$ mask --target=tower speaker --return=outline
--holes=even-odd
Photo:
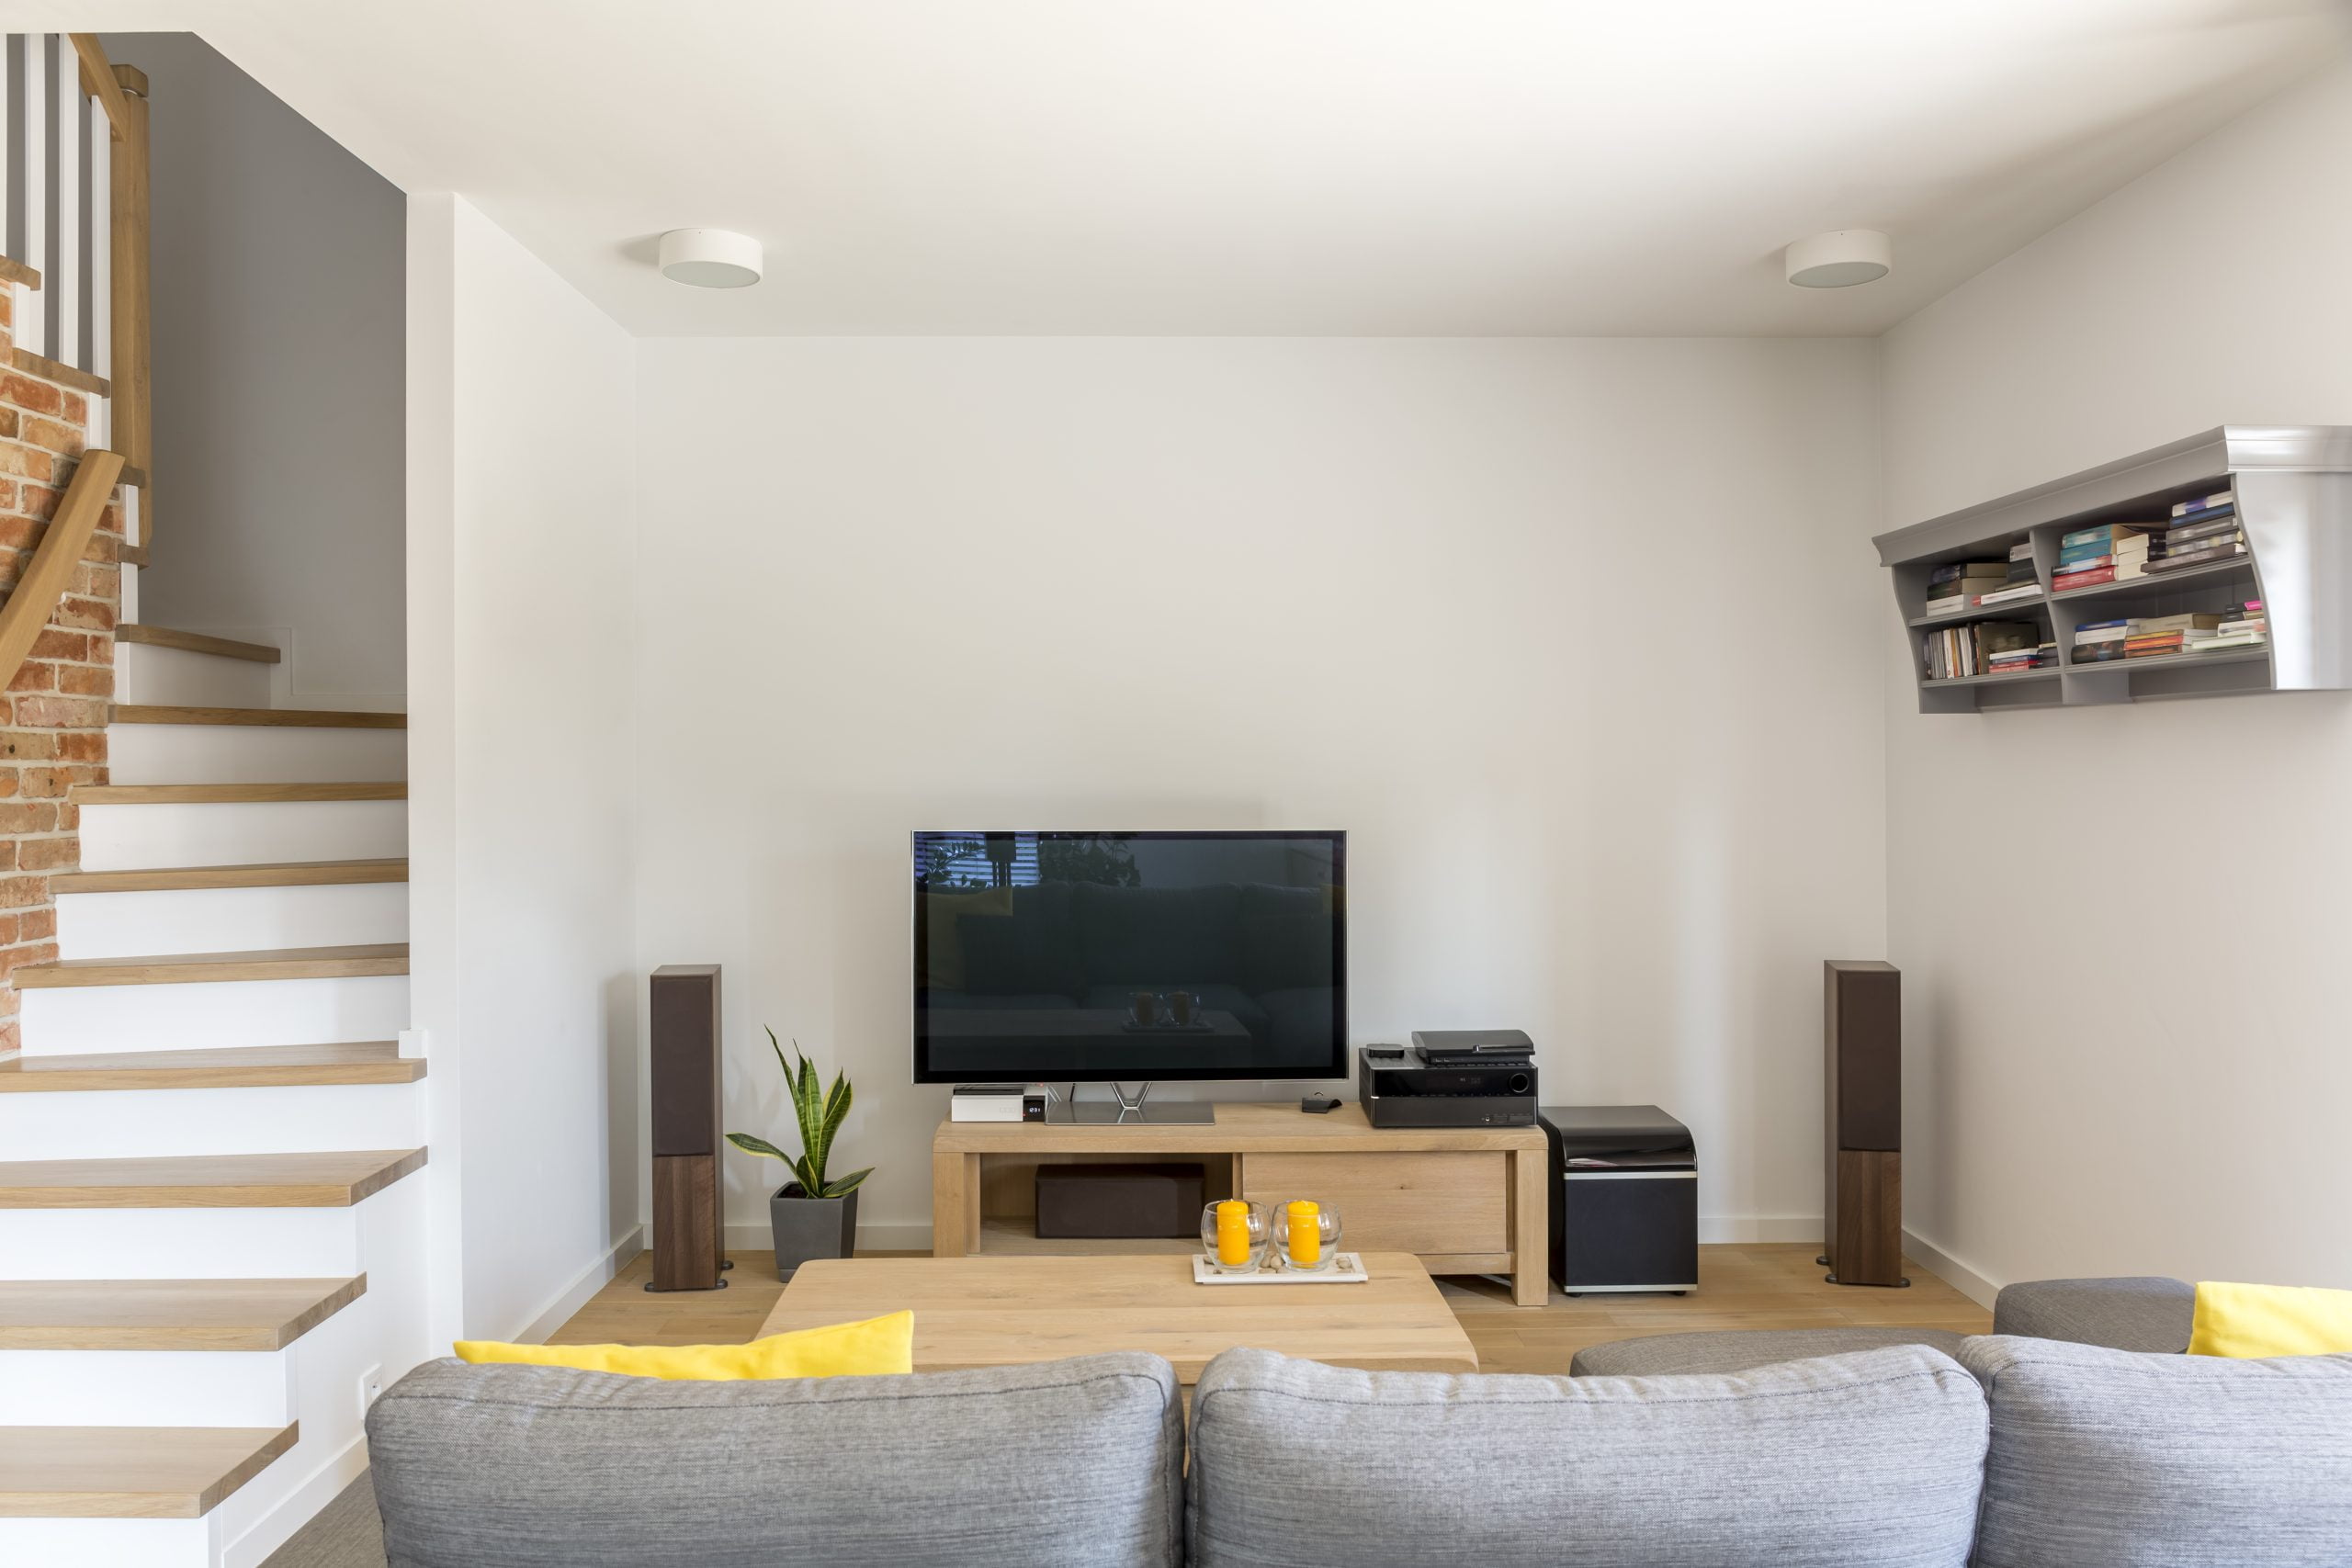
[[[1877,961],[1827,961],[1825,966],[1826,1066],[1826,1136],[1825,1253],[1829,1282],[1848,1285],[1903,1286],[1901,1186],[1901,1011],[1899,970]]]
[[[650,981],[650,1068],[653,1261],[649,1291],[707,1290],[725,1287],[722,1230],[719,1223],[720,1068],[720,968],[717,965],[666,965],[655,970]]]

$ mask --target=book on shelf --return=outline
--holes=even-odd
[[[2062,592],[2075,589],[2100,585],[2115,581],[2115,569],[2111,564],[2094,569],[2054,576],[2052,580],[2053,591]]]
[[[2167,554],[2161,558],[2149,560],[2146,570],[2149,574],[2157,575],[2242,558],[2247,553],[2243,541],[2233,541],[2208,548],[2195,549],[2180,554]]]
[[[2152,552],[2152,543],[2149,536],[2143,533],[2118,541],[2114,550],[2115,581],[2132,581],[2144,575]]]
[[[2221,616],[2215,614],[2199,612],[2174,614],[2161,616],[2134,618],[2128,623],[2132,635],[2141,635],[2211,628],[2220,625]]]
[[[2171,510],[2176,518],[2233,505],[2234,496],[2233,490],[2224,490],[2203,497],[2191,499],[2176,504]]]
[[[2242,537],[2242,528],[2233,515],[2216,522],[2197,524],[2169,529],[2164,536],[2165,551],[2169,554],[2192,547],[2196,541],[2220,537]]]
[[[2104,547],[2095,551],[2062,556],[2056,569],[2060,572],[2069,572],[2110,564],[2116,559],[2112,547]]]
[[[2096,545],[2101,550],[2119,541],[2134,536],[2149,525],[2133,524],[2102,524],[2063,534],[2060,541],[2062,556],[2067,551]]]
[[[2041,626],[2027,623],[1988,621],[1928,632],[1922,637],[1924,676],[1929,680],[1959,679],[2007,671],[2014,660],[1996,670],[1995,660],[2006,655],[2040,650],[2042,646]]]
[[[1965,611],[1978,594],[1999,590],[2009,581],[2007,562],[1978,561],[1945,563],[1931,569],[1925,597],[1925,611],[1930,615]]]
[[[2043,591],[2039,581],[2029,581],[2005,587],[1996,592],[1980,594],[1975,597],[1975,604],[1981,607],[1990,607],[2006,603],[2018,602],[2041,597]]]

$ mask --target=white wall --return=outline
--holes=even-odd
[[[1894,960],[1905,970],[1909,1081],[1905,1195],[1910,1228],[1991,1280],[2133,1271],[2352,1287],[2342,1148],[2352,1083],[2341,980],[2346,887],[2352,883],[2352,695],[2302,694],[1965,717],[1917,716],[1891,602],[1879,606],[1889,673],[1890,922]],[[1905,524],[2223,423],[2352,422],[2352,66],[2339,66],[2195,146],[1923,311],[1883,340],[1885,527]]]
[[[305,705],[397,706],[403,686],[402,525],[403,197],[401,192],[191,33],[106,35],[108,56],[149,73],[152,130],[156,525],[151,561],[141,584],[142,618],[172,627],[224,631],[288,646],[292,700]]]
[[[632,533],[628,514],[635,346],[622,331],[463,199],[433,194],[410,200],[411,415],[410,605],[413,1013],[431,1047],[432,1158],[437,1183],[436,1334],[512,1337],[544,1331],[574,1308],[639,1228],[637,1053],[631,863],[625,846],[641,736],[630,721]]]
[[[787,1117],[763,1023],[856,1081],[842,1156],[878,1167],[861,1218],[901,1246],[929,1224],[929,1143],[947,1091],[910,1085],[905,835],[919,826],[1335,826],[1351,832],[1352,1028],[1359,1042],[1442,1025],[1521,1025],[1542,1042],[1547,1100],[1659,1100],[1697,1129],[1712,1235],[1818,1235],[1820,961],[1884,950],[1881,581],[1863,540],[1875,502],[1874,351],[1857,341],[649,340],[639,346],[637,967],[708,960],[725,964],[729,1125],[783,1137]],[[728,1211],[740,1244],[759,1234],[776,1167],[729,1155]]]

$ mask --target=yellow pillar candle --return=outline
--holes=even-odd
[[[1237,1267],[1248,1262],[1250,1249],[1248,1202],[1238,1200],[1227,1200],[1218,1202],[1216,1210],[1217,1258],[1220,1265]]]
[[[1292,1262],[1305,1266],[1312,1266],[1319,1263],[1321,1243],[1318,1205],[1311,1200],[1295,1200],[1287,1204],[1288,1223],[1288,1254]]]

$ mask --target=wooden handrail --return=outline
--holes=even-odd
[[[113,450],[85,450],[28,566],[0,609],[0,689],[12,682],[62,597],[111,497],[123,467],[123,457]]]
[[[123,90],[96,35],[86,33],[72,33],[67,35],[79,58],[82,78],[86,93],[100,99],[108,116],[113,140],[124,140],[130,118]]]

